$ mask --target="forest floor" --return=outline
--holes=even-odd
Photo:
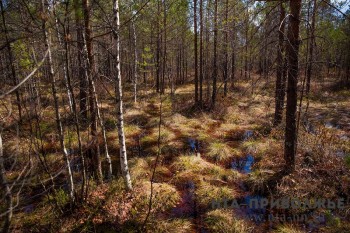
[[[324,208],[311,210],[305,209],[293,209],[251,208],[247,206],[250,200],[266,198],[325,198],[334,200],[350,197],[350,111],[350,90],[336,90],[327,85],[314,84],[307,116],[302,118],[299,130],[299,141],[295,172],[281,179],[276,189],[272,190],[269,185],[275,174],[283,168],[284,124],[272,129],[274,107],[273,84],[269,85],[262,84],[255,86],[253,94],[249,82],[238,82],[225,98],[219,90],[218,101],[214,111],[203,111],[193,107],[194,86],[187,84],[179,86],[173,95],[166,93],[161,97],[144,86],[139,89],[138,103],[132,104],[132,92],[125,91],[125,126],[129,163],[134,189],[132,193],[124,190],[123,182],[120,178],[98,185],[91,180],[89,184],[90,194],[85,204],[76,208],[73,212],[63,208],[63,212],[59,212],[54,204],[48,205],[53,196],[48,196],[28,203],[15,213],[14,224],[16,231],[33,232],[51,231],[56,232],[136,232],[143,224],[148,208],[149,197],[151,192],[150,180],[158,151],[158,143],[160,107],[162,105],[162,123],[160,129],[160,155],[155,174],[152,210],[145,227],[148,232],[283,232],[287,233],[308,232],[350,232],[350,207],[348,203],[344,209],[331,210]],[[105,95],[102,99],[108,99],[102,106],[102,111],[106,124],[110,154],[112,155],[114,171],[119,171],[118,162],[118,139],[115,124],[113,97]],[[268,219],[270,214],[284,216],[301,216],[307,214],[308,219],[296,221],[289,219]],[[49,164],[62,164],[57,152],[53,151],[47,158]],[[54,195],[60,206],[64,206],[67,200],[66,194],[62,190]],[[239,203],[239,208],[231,208],[230,203],[235,200]],[[221,202],[220,208],[213,208],[213,201]],[[72,136],[70,145],[73,150],[76,145]],[[224,208],[224,200],[228,202],[228,207]],[[77,177],[80,170],[75,170]]]

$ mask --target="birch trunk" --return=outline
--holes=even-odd
[[[51,81],[51,85],[52,93],[54,101],[57,130],[59,137],[60,144],[62,152],[63,155],[66,163],[69,179],[69,191],[71,200],[74,202],[74,184],[70,163],[69,158],[64,142],[64,134],[62,125],[61,118],[59,111],[58,100],[56,85],[56,80],[54,74],[53,64],[51,51],[50,36],[48,31],[46,27],[46,22],[44,18],[42,21],[42,29],[44,36],[44,40],[45,46],[48,52],[48,60],[49,70],[48,74]],[[42,0],[42,12],[46,12],[45,6],[46,2],[46,0]]]
[[[78,143],[78,151],[82,166],[82,182],[81,193],[84,194],[86,178],[86,164],[84,155],[82,147],[82,143],[80,129],[79,119],[79,115],[77,111],[77,105],[76,100],[74,94],[74,88],[73,88],[70,74],[69,70],[70,64],[69,49],[69,45],[67,40],[64,40],[65,60],[66,67],[68,68],[67,77],[67,82],[70,93],[72,93],[72,112],[74,116],[74,123],[76,130],[77,137]],[[69,32],[69,28],[64,27],[64,32],[65,38],[68,38]],[[66,7],[66,11],[68,10]],[[83,199],[83,194],[82,197]]]
[[[68,82],[67,78],[68,74],[68,67],[67,67],[65,62],[63,62],[63,66],[64,76],[65,84],[67,91],[68,98],[70,110],[71,112],[73,111],[72,100],[72,94],[69,89],[68,86]],[[62,42],[62,39],[59,30],[59,23],[56,15],[55,21],[55,25],[57,33],[58,43],[59,41],[60,46],[64,46]],[[64,50],[62,54],[62,57],[64,57]]]
[[[119,29],[120,25],[119,16],[119,0],[114,0],[113,8],[114,18],[114,28],[113,33],[116,43],[116,73],[117,71],[116,80],[116,91],[115,89],[116,95],[117,116],[118,120],[117,123],[118,133],[120,152],[120,161],[122,174],[126,184],[127,190],[132,190],[132,185],[128,165],[126,148],[124,128],[123,112],[122,89],[121,77],[120,62],[120,48]]]

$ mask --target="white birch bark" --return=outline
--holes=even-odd
[[[51,51],[50,36],[48,31],[46,27],[46,22],[44,18],[42,21],[42,28],[44,35],[44,40],[45,46],[48,52],[49,78],[51,81],[51,86],[53,98],[54,100],[55,110],[57,129],[57,131],[59,135],[59,139],[62,152],[63,153],[67,168],[69,179],[69,194],[72,201],[74,202],[74,184],[70,163],[69,158],[64,142],[64,134],[62,125],[61,118],[59,111],[58,100],[56,85],[56,80],[54,74],[53,64]],[[45,7],[46,0],[42,0],[42,8],[43,12],[46,12]]]
[[[113,33],[116,43],[116,71],[117,73],[115,81],[116,81],[116,91],[115,89],[116,94],[117,116],[117,122],[118,134],[120,150],[120,161],[122,174],[126,184],[127,190],[132,190],[132,186],[130,174],[128,166],[126,147],[125,139],[124,126],[123,113],[122,90],[121,76],[120,63],[120,48],[119,29],[120,25],[119,14],[119,0],[114,0],[113,8],[114,18],[114,26]]]

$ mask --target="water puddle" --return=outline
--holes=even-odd
[[[193,219],[196,215],[195,198],[194,193],[195,189],[195,185],[193,181],[189,181],[185,184],[185,188],[181,193],[181,200],[179,204],[175,207],[173,208],[171,212],[171,216],[176,218],[187,217],[193,217]]]
[[[254,132],[251,130],[246,130],[243,135],[243,141],[245,141],[252,138],[254,136]]]
[[[325,125],[326,128],[332,129],[332,128],[336,129],[340,129],[340,126],[334,123],[330,122],[326,122]]]
[[[236,170],[245,174],[248,174],[252,172],[252,167],[254,163],[254,158],[252,155],[248,154],[246,157],[242,158],[235,159],[232,163],[231,161],[231,168]]]
[[[238,211],[238,214],[242,217],[250,220],[253,221],[258,224],[266,221],[267,215],[268,212],[266,207],[261,207],[260,204],[258,205],[252,204],[254,203],[261,203],[262,199],[266,199],[265,197],[257,195],[248,195],[241,198],[238,198],[237,201],[240,207]]]
[[[24,212],[27,213],[32,213],[33,212],[35,208],[34,209],[34,204],[30,204],[24,207]]]
[[[192,138],[188,138],[188,140],[187,140],[190,152],[190,153],[194,153],[198,156],[200,156],[199,150],[200,144],[198,140]]]

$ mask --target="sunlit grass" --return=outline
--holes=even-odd
[[[217,209],[209,212],[205,214],[204,220],[205,226],[208,231],[214,233],[246,233],[253,232],[253,229],[250,224],[243,220],[240,220],[234,217],[234,215],[231,210]]]

